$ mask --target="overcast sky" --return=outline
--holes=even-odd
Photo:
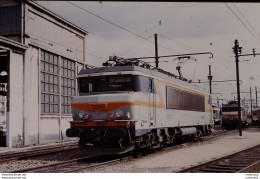
[[[193,3],[187,2],[110,2],[96,1],[92,2],[82,1],[78,2],[72,1],[73,5],[64,1],[38,1],[38,3],[84,29],[89,32],[86,38],[86,61],[89,65],[100,66],[113,54],[124,58],[135,57],[155,56],[154,44],[144,39],[149,38],[150,41],[154,42],[154,34],[158,33],[159,55],[169,55],[189,53],[212,52],[215,58],[209,58],[211,55],[202,55],[194,56],[197,60],[195,61],[191,60],[186,62],[181,68],[183,76],[194,81],[207,81],[209,64],[211,65],[213,81],[228,80],[236,80],[235,60],[233,49],[235,39],[237,39],[242,48],[242,53],[252,53],[252,49],[256,48],[256,53],[260,53],[260,3],[207,3],[197,2]],[[240,57],[240,79],[243,81],[241,85],[241,92],[248,92],[252,88],[253,99],[255,99],[255,86],[260,92],[260,56]],[[212,90],[213,91],[213,99],[234,99],[234,95],[230,94],[236,92],[236,82],[213,83]],[[160,61],[170,61],[159,63],[159,67],[178,75],[176,68],[177,62],[173,56],[172,58],[161,58]],[[250,95],[246,93],[242,93],[241,98],[250,99]],[[199,85],[209,90],[208,83]],[[125,29],[119,28],[106,21],[109,21]],[[93,13],[107,20],[103,20],[90,13]],[[75,6],[76,5],[86,10],[85,11]],[[224,103],[227,101],[220,101]]]

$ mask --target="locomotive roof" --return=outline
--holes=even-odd
[[[222,107],[238,107],[238,103],[229,103],[227,104],[222,104]],[[242,103],[241,106],[241,107],[246,108]]]
[[[180,85],[192,88],[203,92],[207,94],[209,93],[205,90],[186,81],[179,79],[177,76],[173,77],[170,72],[168,76],[166,73],[164,73],[151,69],[144,68],[137,66],[113,66],[111,67],[101,67],[89,69],[81,69],[78,75],[80,76],[86,74],[102,73],[109,72],[113,72],[132,71],[136,71],[144,73],[148,75],[149,76],[155,76],[162,79],[176,83]]]

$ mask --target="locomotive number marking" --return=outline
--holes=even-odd
[[[91,104],[90,107],[92,111],[103,110],[105,109],[106,111],[107,107],[107,104],[106,103],[104,104]]]

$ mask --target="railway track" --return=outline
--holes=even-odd
[[[35,148],[32,150],[24,150],[17,152],[4,153],[3,155],[0,155],[0,163],[4,163],[10,161],[21,160],[29,158],[37,157],[45,155],[57,153],[63,151],[75,150],[78,147],[77,142],[73,142],[71,143],[61,144],[57,146],[49,146],[37,148]]]
[[[13,171],[10,173],[70,173],[79,172],[83,170],[95,168],[114,163],[132,159],[133,158],[129,155],[115,155],[111,156],[94,156],[84,157],[66,161],[50,164],[34,167],[18,170]]]
[[[212,161],[193,167],[177,172],[180,173],[237,173],[242,172],[247,169],[254,166],[254,165],[259,164],[260,160],[260,144],[256,146],[236,153],[216,160]]]
[[[95,168],[95,169],[101,167],[109,165],[120,162],[126,161],[133,160],[133,157],[129,154],[125,154],[123,155],[99,156],[89,156],[81,157],[70,160],[43,165],[40,166],[23,169],[12,171],[10,172],[13,173],[61,173],[80,172],[85,170],[86,171],[90,171]],[[178,144],[172,146],[168,146],[164,148],[160,149],[160,151],[156,152],[156,150],[150,151],[151,152],[145,154],[157,155],[161,153],[166,152],[170,150],[175,150],[179,148],[186,147],[194,144],[196,143],[185,142],[184,143]],[[234,132],[232,131],[224,131],[220,130],[218,131],[214,131],[212,135],[210,136],[204,137],[204,140],[200,141],[201,142],[207,141],[216,137],[229,133]],[[144,157],[146,156],[140,156],[139,158]]]

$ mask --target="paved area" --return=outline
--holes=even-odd
[[[191,147],[184,148],[161,156],[157,156],[149,160],[145,161],[145,163],[140,162],[139,166],[154,167],[167,167],[171,168],[171,171],[178,172],[176,171],[194,166],[219,158],[247,149],[260,144],[260,129],[248,129],[242,133],[242,138],[237,134],[228,135],[220,137],[215,140],[205,142],[201,144],[192,145]]]
[[[244,129],[241,137],[236,133],[230,134],[216,138],[217,139],[196,143],[195,143],[190,146],[183,147],[176,150],[171,151],[163,152],[159,154],[144,157],[144,158],[131,161],[124,164],[115,165],[87,172],[98,172],[96,173],[105,172],[113,172],[118,173],[133,172],[137,173],[138,172],[154,172],[152,173],[161,172],[159,173],[166,172],[168,173],[173,172],[177,172],[184,169],[204,163],[244,150],[255,146],[260,144],[260,129],[253,128],[249,128],[245,130]]]

